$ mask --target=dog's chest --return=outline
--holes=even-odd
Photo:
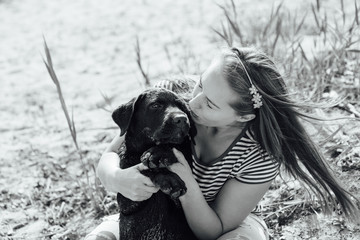
[[[120,150],[118,154],[120,159],[120,167],[121,169],[125,169],[131,167],[140,163],[140,159],[141,153],[139,153],[135,151],[129,151],[125,143],[123,143],[120,148]]]

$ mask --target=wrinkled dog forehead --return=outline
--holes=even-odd
[[[158,102],[162,102],[165,103],[170,102],[177,98],[177,96],[172,92],[168,90],[164,89],[150,89],[144,92],[145,97],[145,101],[148,103]]]

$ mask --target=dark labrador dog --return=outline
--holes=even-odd
[[[132,201],[118,193],[118,201],[120,209],[120,239],[134,240],[143,239],[171,240],[190,239],[196,239],[188,225],[178,198],[186,192],[186,186],[179,176],[165,168],[178,161],[171,148],[175,147],[182,152],[187,160],[191,162],[191,139],[196,133],[186,102],[173,92],[165,89],[149,89],[127,103],[120,106],[113,112],[112,117],[121,130],[121,136],[127,133],[119,154],[120,158],[120,167],[124,169],[143,162],[149,169],[140,172],[149,177],[155,185],[162,190],[154,194],[147,200],[139,202]]]

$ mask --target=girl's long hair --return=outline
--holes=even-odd
[[[256,139],[263,148],[293,176],[300,179],[308,185],[314,192],[323,204],[325,212],[331,211],[335,205],[337,200],[341,206],[344,213],[348,216],[352,216],[356,215],[356,207],[354,203],[351,199],[351,195],[340,186],[332,175],[324,157],[319,151],[316,146],[307,133],[299,120],[299,117],[308,118],[313,118],[299,111],[303,106],[290,100],[284,81],[277,69],[274,63],[267,55],[253,48],[232,48],[223,51],[224,64],[223,69],[225,76],[233,90],[238,93],[240,97],[240,101],[232,104],[233,108],[241,115],[246,114],[256,114],[253,124],[253,131]],[[251,95],[249,89],[251,85],[249,80],[242,66],[239,62],[241,60],[253,83],[261,95],[263,104],[260,108],[254,109]],[[305,167],[308,173],[300,166],[302,165]]]

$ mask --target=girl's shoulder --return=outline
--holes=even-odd
[[[244,183],[249,184],[258,184],[267,182],[272,180],[278,175],[279,171],[279,163],[264,149],[260,145],[255,139],[253,134],[251,131],[247,131],[244,136],[238,143],[246,146],[243,153],[239,158],[232,171],[232,176],[237,180]]]
[[[244,135],[244,137],[237,143],[240,144],[245,145],[247,146],[247,150],[245,155],[243,156],[246,158],[256,158],[260,157],[263,159],[270,159],[277,164],[277,161],[266,151],[256,139],[254,134],[251,130],[251,128],[249,128]]]
[[[251,126],[247,126],[244,130],[234,142],[233,145],[233,149],[239,149],[240,146],[244,151],[241,152],[246,152],[250,151],[250,150],[260,146],[254,135],[254,134],[251,129]]]

